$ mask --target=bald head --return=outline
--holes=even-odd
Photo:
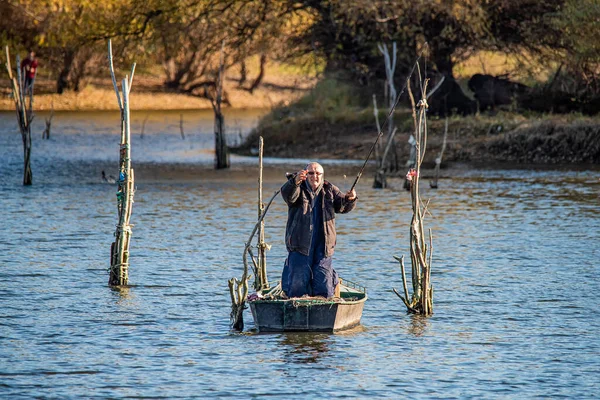
[[[320,171],[323,172],[323,167],[317,162],[310,162],[306,165],[305,169],[308,170],[308,168],[312,166],[312,167],[319,168],[320,168]]]

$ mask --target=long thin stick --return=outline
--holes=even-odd
[[[448,119],[446,116],[445,123],[445,127],[444,131],[442,147],[438,156],[435,160],[435,167],[434,180],[430,182],[430,187],[433,188],[437,188],[438,186],[438,181],[441,164],[444,151],[445,151],[447,141],[448,125]]]
[[[115,76],[113,64],[112,50],[112,46],[110,38],[108,41],[108,54],[109,66],[112,80],[114,89],[116,94],[119,107],[119,108],[122,112],[123,108],[120,92],[119,94],[119,92],[116,79]]]
[[[185,138],[183,123],[183,114],[180,114],[180,132],[182,139],[186,139]]]
[[[149,116],[147,114],[142,123],[142,124],[140,136],[140,138],[143,138],[145,129],[145,126]]]
[[[352,191],[360,179],[371,155],[375,148],[379,140],[383,135],[383,130],[386,125],[392,116],[398,104],[400,99],[406,88],[406,82],[399,94],[397,95],[392,107],[391,108],[384,123],[382,124],[377,137],[375,141],[371,147],[365,160],[353,184],[349,190]],[[423,53],[422,51],[417,57],[409,74],[407,80],[411,77]]]
[[[133,81],[134,74],[135,72],[136,64],[135,61],[132,65],[131,71],[130,73],[129,84],[128,88],[129,88],[128,94],[131,89]]]
[[[376,126],[378,133],[381,129],[379,119],[379,111],[377,105],[376,95],[374,94],[372,95],[373,101],[373,111],[375,119]],[[375,156],[376,160],[379,160],[379,146],[376,146],[375,151]]]
[[[393,141],[393,139],[397,131],[397,127],[396,126],[388,138],[388,142],[386,146],[386,147],[382,156],[381,163],[381,164],[382,169],[386,159],[386,158],[390,148]]]
[[[278,189],[264,208],[245,245],[243,256],[243,262],[244,268],[242,278],[237,288],[237,297],[233,294],[235,279],[229,281],[229,285],[232,302],[232,311],[231,315],[232,323],[232,327],[239,330],[243,330],[243,311],[248,292],[248,263],[247,256],[250,252],[252,240],[260,226],[270,206],[275,198],[280,192]],[[258,268],[251,253],[252,260],[257,270]]]
[[[263,220],[260,224],[258,234],[259,265],[259,284],[256,290],[268,289],[269,287],[266,268],[266,251],[268,246],[265,242],[265,225]],[[258,217],[260,217],[264,209],[263,198],[263,163],[264,141],[262,135],[259,140],[259,169],[258,192]]]

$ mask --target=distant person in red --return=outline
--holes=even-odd
[[[38,66],[38,61],[35,57],[35,52],[30,51],[28,57],[24,59],[21,63],[21,68],[22,78],[24,82],[24,90],[26,95],[31,91],[36,74]]]

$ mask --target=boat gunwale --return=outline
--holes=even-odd
[[[307,305],[314,306],[323,305],[327,306],[338,305],[352,305],[362,303],[366,301],[368,297],[366,293],[359,293],[365,297],[357,300],[343,301],[323,300],[307,299],[299,298],[277,299],[263,299],[261,298],[252,300],[248,300],[248,303],[282,303],[291,302],[300,303],[302,306]]]

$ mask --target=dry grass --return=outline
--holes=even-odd
[[[232,71],[225,79],[225,91],[232,108],[240,109],[257,108],[271,108],[283,104],[288,104],[300,98],[316,84],[316,78],[287,71],[280,66],[275,65],[267,68],[262,84],[252,94],[238,87],[239,78],[236,71]],[[68,91],[61,95],[54,93],[55,82],[47,79],[36,79],[36,92],[34,109],[38,110],[77,111],[110,110],[118,110],[116,96],[111,81],[108,77],[101,79],[90,79],[84,88],[78,92]],[[167,91],[162,87],[162,76],[136,74],[130,96],[130,106],[132,110],[176,110],[211,109],[210,101],[204,98]],[[0,84],[0,110],[14,110],[14,104],[10,96],[9,83],[8,79],[1,79]],[[252,74],[249,79],[253,78]]]
[[[238,109],[253,108],[270,108],[290,104],[304,96],[317,82],[316,74],[323,68],[318,61],[313,60],[306,65],[314,65],[314,68],[309,68],[271,62],[267,66],[263,84],[252,93],[238,88],[239,71],[232,69],[227,73],[225,87],[231,106]],[[44,70],[36,83],[35,110],[86,110],[117,110],[115,95],[107,69],[105,78],[91,78],[80,92],[67,92],[61,95],[54,93],[55,81],[44,78]],[[162,85],[161,68],[154,68],[143,74],[137,72],[131,94],[131,110],[175,110],[210,109],[211,105],[207,99],[165,90]],[[529,66],[540,65],[526,55],[512,56],[497,52],[479,52],[455,66],[455,74],[460,82],[464,83],[475,73],[498,75],[509,74],[515,79],[530,84],[532,79],[544,81],[551,72],[551,66],[535,71],[535,77],[531,76],[531,68],[522,68],[522,61],[528,62]],[[14,110],[14,105],[9,96],[9,82],[5,78],[0,80],[0,110]],[[253,79],[258,67],[257,59],[248,59],[249,80]],[[323,112],[331,112],[329,105],[327,109],[319,108]],[[122,78],[122,73],[118,73],[118,77]],[[335,92],[341,90],[334,87]]]

